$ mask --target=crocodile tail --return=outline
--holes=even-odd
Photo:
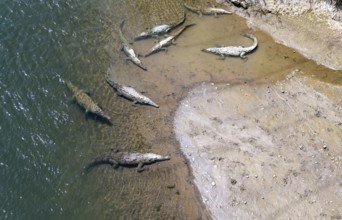
[[[253,35],[248,33],[244,33],[246,34],[241,35],[248,38],[254,41],[257,41],[256,37]]]
[[[85,167],[83,168],[82,172],[83,174],[87,174],[95,167],[99,165],[104,164],[100,161],[94,161],[92,162]]]
[[[199,9],[196,8],[191,6],[186,3],[184,3],[185,8],[187,8],[189,10],[195,11]]]
[[[118,89],[122,86],[120,84],[111,79],[110,78],[107,74],[106,78],[105,78],[108,84],[115,89]]]
[[[107,115],[101,110],[102,111],[98,111],[94,112],[96,114],[101,117],[105,120],[110,124],[112,124],[111,119],[111,117]]]
[[[179,35],[189,27],[195,25],[193,22],[192,24],[190,24],[186,25],[179,30],[178,31],[178,32],[174,34],[174,38],[176,39]]]
[[[154,107],[159,108],[159,105],[152,101],[151,100],[149,104]]]
[[[184,26],[187,28],[195,25],[197,24],[195,23],[191,23]]]
[[[248,33],[247,33],[242,36],[244,36],[252,40],[253,40],[253,44],[252,47],[256,47],[258,44],[257,38],[253,35]]]
[[[87,166],[83,168],[82,172],[83,174],[87,174],[94,168],[100,165],[106,164],[113,165],[114,165],[113,162],[112,162],[106,158],[101,157],[101,158],[96,159],[92,162],[87,165]]]
[[[95,102],[88,110],[87,108],[87,112],[90,112],[100,117],[105,120],[109,123],[111,123],[110,120],[112,119],[107,115],[106,115],[99,105],[98,106]]]
[[[122,30],[125,22],[124,18],[120,23],[120,29]]]
[[[147,71],[147,68],[141,64],[138,65],[138,66],[145,71]]]
[[[152,50],[150,51],[146,54],[145,53],[144,57],[147,57],[153,54],[154,53],[156,52],[153,50]]]
[[[112,124],[111,119],[111,117],[107,115],[104,115],[104,118],[111,124]]]
[[[179,26],[180,25],[185,21],[186,17],[186,10],[184,10],[183,15],[178,22],[175,23],[175,26]]]

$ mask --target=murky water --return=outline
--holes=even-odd
[[[122,124],[119,129],[132,131],[130,141],[117,137],[122,135],[106,125],[96,122],[93,117],[86,117],[71,100],[71,95],[62,82],[62,79],[69,79],[79,86],[88,89],[103,107],[108,110],[107,104],[111,96],[102,96],[103,92],[93,82],[99,82],[101,70],[105,70],[109,62],[106,53],[100,50],[108,41],[100,37],[108,33],[105,28],[103,8],[109,2],[99,4],[89,1],[2,1],[0,9],[1,22],[0,51],[2,64],[0,77],[1,120],[0,189],[2,197],[0,204],[0,219],[94,219],[107,210],[103,205],[101,194],[93,187],[95,182],[80,175],[80,171],[86,162],[93,157],[95,149],[105,149],[116,144],[122,146],[139,144],[143,139],[135,133],[134,116],[121,117],[121,121],[115,121],[113,125]],[[111,115],[127,114],[127,110],[118,107]]]
[[[171,46],[167,53],[162,52],[142,60],[149,69],[146,73],[130,63],[126,63],[117,38],[117,26],[122,19],[126,19],[124,33],[129,40],[150,25],[169,20],[177,20],[184,12],[181,1],[103,1],[99,2],[89,1],[6,1],[0,4],[0,55],[2,63],[0,70],[1,130],[0,145],[0,193],[2,197],[0,204],[0,219],[9,219],[185,219],[208,218],[192,183],[188,167],[180,152],[172,130],[173,113],[180,98],[185,96],[190,87],[202,81],[255,83],[278,79],[286,75],[288,70],[294,67],[301,68],[326,81],[341,83],[341,74],[316,65],[289,49],[274,43],[268,35],[247,28],[242,19],[236,16],[202,17],[188,13],[187,22],[197,23],[178,38],[176,46]],[[151,166],[146,172],[137,174],[134,169],[115,170],[105,166],[97,168],[87,176],[82,176],[80,171],[90,160],[112,148],[171,155],[172,160]],[[248,62],[236,59],[217,60],[215,56],[199,52],[204,47],[220,44],[251,44],[249,40],[239,35],[247,31],[255,34],[261,42],[258,50],[249,56]],[[76,85],[89,91],[93,97],[113,119],[113,126],[99,122],[95,117],[83,114],[81,109],[71,101],[71,95],[63,83],[63,79],[69,79]],[[157,109],[146,106],[132,106],[131,102],[118,97],[104,81],[103,76],[107,71],[121,83],[133,86],[155,100],[161,107]],[[133,43],[138,52],[144,53],[154,44],[153,39]]]

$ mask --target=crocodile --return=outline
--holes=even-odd
[[[110,123],[111,123],[111,118],[105,114],[101,108],[96,104],[88,94],[74,85],[69,81],[64,82],[66,83],[67,87],[71,90],[76,101],[81,107],[85,109],[86,113],[90,112],[106,120]]]
[[[106,76],[106,80],[109,85],[115,89],[118,93],[118,95],[122,96],[134,102],[135,105],[137,103],[150,105],[154,107],[159,108],[159,105],[158,105],[149,98],[136,91],[134,88],[127,86],[121,85],[108,77],[109,76]]]
[[[232,12],[226,10],[221,8],[209,7],[194,7],[187,5],[189,4],[184,3],[185,8],[186,8],[190,11],[197,13],[201,16],[204,15],[213,15],[217,16],[219,14],[232,14]]]
[[[170,46],[181,33],[186,29],[191,26],[196,25],[194,24],[190,24],[186,25],[179,30],[173,35],[171,35],[160,41],[150,49],[148,53],[144,56],[146,57],[151,55],[161,50],[166,50],[166,47]]]
[[[242,35],[253,40],[253,45],[252,45],[248,47],[240,46],[236,46],[218,47],[202,49],[203,52],[207,52],[217,54],[223,57],[223,58],[226,56],[236,56],[245,59],[247,58],[246,54],[251,52],[257,47],[258,43],[258,42],[255,36],[251,34],[246,34]]]
[[[83,173],[85,174],[89,173],[92,169],[93,168],[99,165],[105,164],[109,164],[110,165],[114,168],[118,168],[119,166],[128,167],[137,167],[137,172],[142,172],[144,169],[143,165],[148,164],[150,164],[161,161],[169,160],[171,158],[168,156],[164,156],[152,153],[148,153],[126,152],[121,152],[113,150],[108,154],[99,157],[89,164],[84,168]]]
[[[140,33],[135,39],[135,40],[139,40],[144,39],[150,37],[157,37],[158,39],[158,36],[165,34],[171,30],[182,24],[185,20],[185,12],[184,15],[178,21],[174,23],[164,24],[157,25],[149,29],[144,32]]]
[[[130,47],[128,42],[124,36],[122,31],[123,27],[125,21],[123,19],[122,22],[120,24],[119,33],[119,37],[122,45],[122,49],[124,52],[128,57],[127,59],[130,60],[136,65],[142,69],[146,71],[148,71],[147,70],[146,66],[145,68],[141,61],[137,56],[134,51],[132,47]]]
[[[247,9],[249,6],[246,1],[242,0],[230,0],[231,3],[237,7],[241,7],[245,9]]]

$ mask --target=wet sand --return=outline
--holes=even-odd
[[[100,178],[106,177],[99,187],[106,191],[105,198],[112,206],[108,206],[108,212],[106,216],[110,219],[110,210],[114,210],[124,219],[130,218],[149,219],[210,219],[212,210],[207,209],[202,200],[203,195],[196,190],[201,189],[200,185],[195,186],[191,169],[195,174],[198,169],[183,155],[182,148],[177,140],[173,126],[175,113],[182,99],[186,97],[189,91],[204,82],[237,85],[243,85],[248,87],[268,85],[284,79],[295,68],[299,68],[308,76],[312,76],[327,82],[341,83],[341,72],[332,71],[305,58],[292,49],[286,47],[274,42],[270,36],[257,29],[249,28],[243,18],[235,15],[220,16],[216,18],[212,16],[206,16],[200,17],[195,14],[188,13],[186,22],[197,24],[184,32],[177,40],[175,45],[170,46],[166,53],[162,51],[141,60],[149,71],[143,71],[130,62],[124,62],[125,56],[120,50],[120,45],[114,31],[112,40],[105,49],[108,53],[111,60],[111,66],[108,71],[112,78],[120,83],[129,85],[142,92],[161,106],[157,109],[149,106],[134,105],[129,101],[115,95],[111,88],[103,81],[100,83],[110,104],[106,109],[114,109],[118,106],[127,109],[127,116],[122,111],[118,117],[127,117],[135,121],[132,127],[136,135],[128,135],[129,140],[121,142],[121,149],[134,151],[149,152],[171,156],[171,160],[149,166],[147,170],[142,173],[138,173],[133,169],[124,169],[120,172],[113,172],[111,168],[100,168],[91,175]],[[201,52],[202,48],[219,45],[251,45],[250,39],[240,36],[246,32],[254,34],[258,38],[259,46],[257,50],[248,56],[248,60],[244,61],[239,58],[227,58],[219,61],[217,56]],[[132,12],[125,17],[124,35],[130,40],[143,30],[147,24],[153,23],[153,20],[139,20],[139,16],[134,16],[135,12],[132,1],[127,1],[126,10]],[[132,44],[138,53],[145,54],[154,44],[153,38],[135,42]],[[126,125],[125,132],[129,132],[130,125]],[[114,29],[117,28],[117,24],[113,24]],[[125,136],[124,130],[121,135]]]

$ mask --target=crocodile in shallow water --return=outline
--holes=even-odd
[[[122,152],[114,151],[113,149],[113,151],[103,156],[97,158],[92,162],[85,167],[83,171],[86,174],[90,172],[92,168],[96,167],[96,166],[104,164],[108,164],[114,167],[114,168],[118,168],[120,166],[133,167],[137,167],[137,171],[140,172],[144,170],[143,166],[146,164],[150,164],[161,161],[169,160],[171,158],[168,156],[163,156],[156,154],[151,153],[147,153],[143,154],[144,153],[128,152]]]
[[[89,112],[101,117],[108,121],[110,123],[111,123],[110,119],[112,119],[110,117],[106,115],[103,111],[92,99],[88,94],[74,85],[69,81],[64,82],[66,83],[67,87],[71,90],[76,101],[81,107],[85,109],[86,113],[88,113]]]
[[[194,7],[187,5],[189,4],[184,3],[185,8],[186,8],[190,11],[197,13],[201,16],[204,15],[213,15],[217,16],[219,14],[232,14],[232,12],[226,10],[221,8],[209,7]]]
[[[223,57],[223,58],[226,56],[235,56],[243,58],[248,58],[244,55],[251,52],[257,47],[258,43],[258,42],[255,36],[251,34],[246,34],[242,35],[253,40],[253,45],[252,45],[248,47],[240,46],[236,46],[218,47],[202,49],[203,52],[207,52],[219,55]]]
[[[127,86],[121,85],[113,80],[108,77],[110,76],[106,76],[106,79],[107,83],[117,91],[118,95],[122,96],[134,102],[135,103],[145,104],[153,106],[157,108],[159,108],[159,105],[158,105],[149,98],[136,91],[134,88]]]
[[[165,34],[176,27],[182,24],[185,20],[185,12],[184,14],[180,19],[180,20],[174,23],[164,24],[157,25],[149,29],[144,32],[140,33],[135,39],[135,40],[139,40],[144,39],[150,37],[157,37],[157,38],[161,35]]]
[[[150,49],[150,51],[144,56],[146,57],[161,50],[166,50],[166,46],[167,47],[174,43],[175,39],[186,29],[189,27],[195,25],[193,24],[189,24],[187,25],[186,25],[179,30],[173,35],[171,35],[160,41],[154,46]]]
[[[142,69],[146,71],[147,69],[142,63],[140,59],[138,57],[133,49],[129,44],[125,37],[124,36],[122,31],[124,23],[124,19],[120,24],[119,31],[119,37],[122,45],[122,49],[124,52],[128,57],[127,59],[130,60],[136,65]]]

